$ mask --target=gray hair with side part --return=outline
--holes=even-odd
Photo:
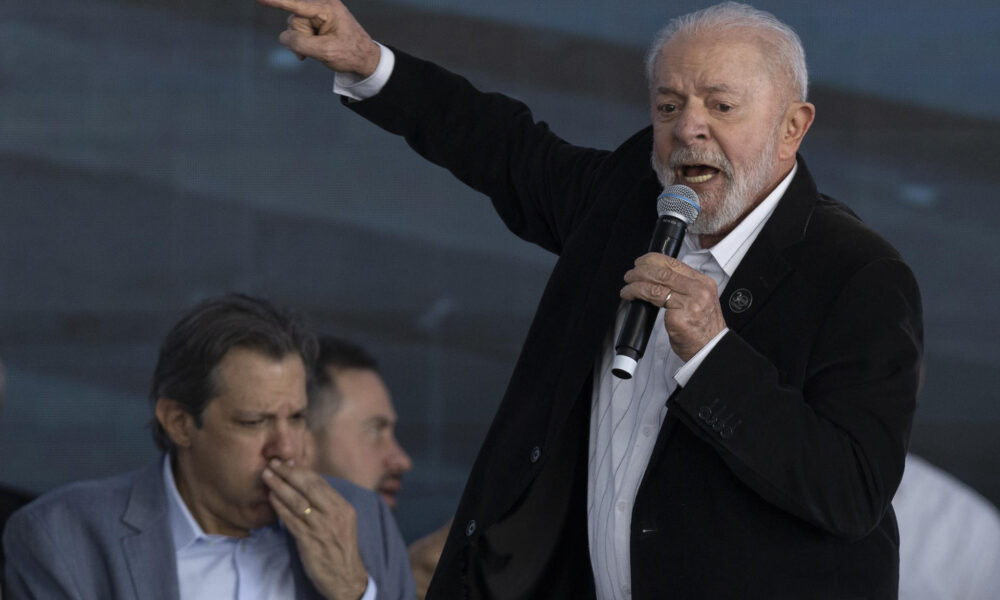
[[[795,95],[795,100],[806,102],[808,90],[808,76],[804,50],[799,36],[787,25],[771,14],[748,5],[734,2],[725,2],[701,10],[674,18],[657,34],[647,53],[645,61],[647,80],[651,89],[654,84],[655,70],[658,58],[663,47],[678,35],[692,35],[709,31],[716,32],[731,29],[754,29],[762,33],[761,42],[764,46],[763,54],[768,68],[772,76],[783,74]]]

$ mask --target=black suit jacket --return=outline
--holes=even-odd
[[[801,157],[796,177],[721,295],[721,302],[730,330],[683,389],[664,399],[669,408],[634,505],[631,540],[633,598],[894,598],[898,579],[898,537],[890,501],[901,477],[917,387],[922,338],[919,294],[913,276],[896,252],[843,205],[819,194]],[[655,201],[660,188],[650,168],[651,128],[643,129],[612,152],[575,147],[555,136],[520,103],[501,95],[480,93],[461,77],[397,51],[396,70],[376,97],[347,105],[383,128],[403,136],[415,150],[489,196],[512,232],[559,255],[505,394],[470,475],[428,597],[552,598],[593,596],[586,530],[586,446],[594,364],[618,306],[623,274],[646,249],[656,217]]]

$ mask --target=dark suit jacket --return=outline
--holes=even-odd
[[[32,500],[35,496],[24,491],[4,486],[0,486],[0,534],[1,534],[9,517],[17,510]],[[5,561],[5,557],[0,546],[0,590],[5,590],[3,572]]]
[[[162,476],[162,460],[157,460],[141,470],[111,478],[70,484],[49,493],[12,515],[2,539],[7,556],[7,586],[11,599],[39,598],[174,600],[178,597],[177,567],[169,523],[167,499]],[[360,551],[371,578],[377,583],[379,599],[409,600],[415,593],[404,544],[390,512],[377,496],[345,481],[330,478],[328,482],[356,508]],[[304,573],[293,539],[288,535],[298,599],[321,598]]]
[[[900,480],[913,411],[922,349],[921,309],[916,282],[897,252],[842,205],[818,192],[801,157],[797,176],[720,296],[729,331],[685,387],[664,400],[669,408],[633,508],[631,538],[633,598],[894,598],[898,580],[898,536],[890,502]],[[657,182],[650,168],[651,130],[645,128],[612,152],[575,147],[555,136],[521,104],[502,95],[480,93],[463,79],[398,51],[395,72],[377,97],[347,105],[385,129],[404,136],[414,149],[488,195],[512,232],[559,255],[504,397],[473,467],[428,597],[560,598],[593,596],[586,537],[586,448],[593,368],[618,307],[623,274],[646,249],[656,217]]]

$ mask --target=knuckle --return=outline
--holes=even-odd
[[[312,479],[306,483],[306,490],[309,495],[315,497],[322,497],[325,492],[329,487],[327,483],[320,479]]]

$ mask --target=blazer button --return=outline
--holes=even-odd
[[[532,464],[537,463],[540,458],[541,454],[541,450],[539,446],[534,446],[530,453],[529,459]]]
[[[475,533],[476,529],[476,522],[474,519],[468,521],[465,531],[466,537],[471,536]]]
[[[717,398],[712,401],[711,406],[705,405],[699,408],[698,417],[702,420],[708,422],[708,419],[713,416],[713,412],[721,401]]]

